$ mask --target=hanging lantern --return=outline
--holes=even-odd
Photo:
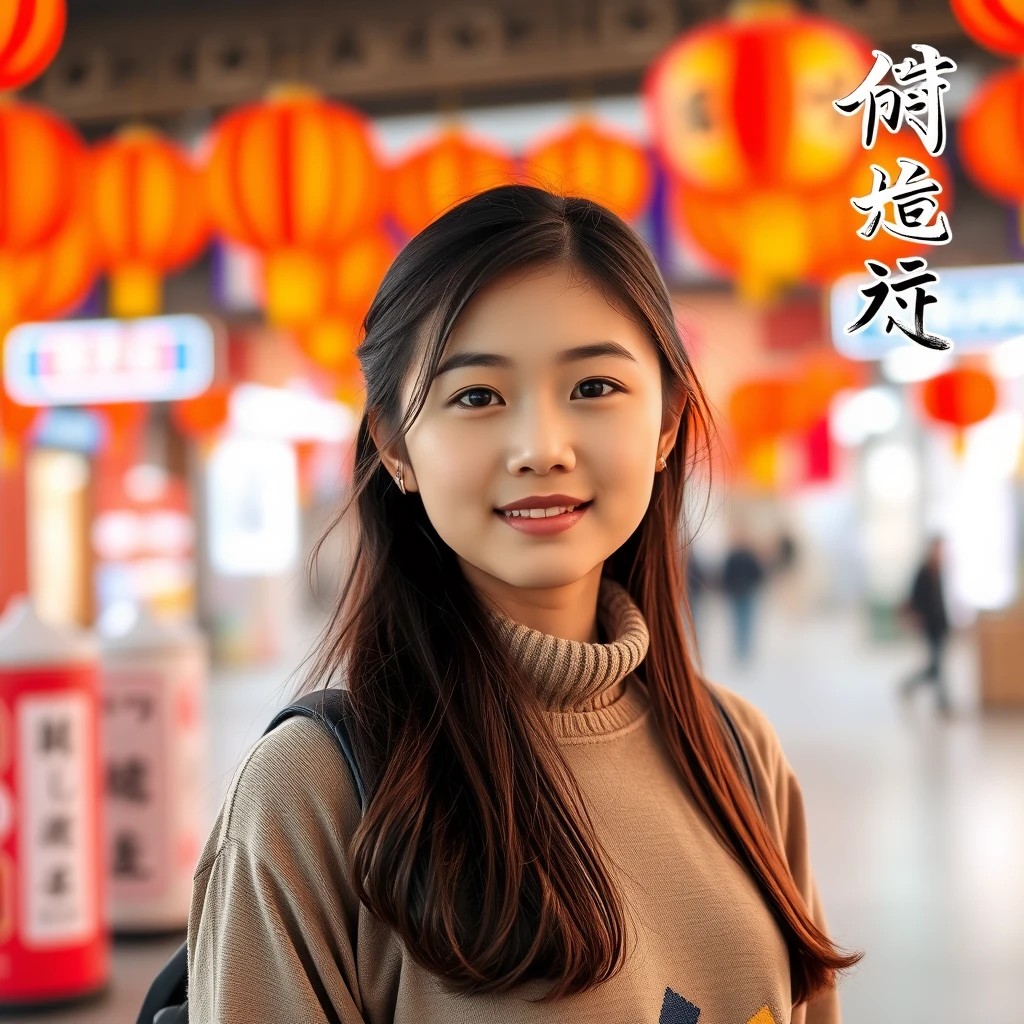
[[[110,308],[113,315],[123,317],[154,315],[161,307],[161,276],[185,265],[202,251],[210,231],[201,175],[183,149],[150,129],[132,126],[96,147],[91,156],[90,209],[101,264],[110,271]]]
[[[865,258],[891,262],[930,247],[900,239],[880,228],[870,241],[856,235],[868,219],[851,205],[850,199],[870,195],[874,180],[871,164],[886,168],[893,183],[899,177],[901,166],[896,161],[897,156],[909,156],[924,164],[943,190],[935,196],[943,212],[950,214],[952,177],[942,159],[929,156],[913,132],[880,133],[872,150],[861,150],[861,158],[832,187],[805,194],[790,190],[755,189],[741,196],[722,196],[686,185],[679,178],[670,182],[670,216],[680,233],[736,278],[739,295],[749,302],[762,303],[774,298],[782,288],[801,282],[829,283],[842,274],[863,271]]]
[[[728,403],[728,417],[740,446],[751,446],[760,442],[777,439],[790,429],[793,385],[790,380],[780,378],[761,378],[742,383],[733,390]]]
[[[895,236],[880,228],[872,239],[865,239],[858,234],[867,221],[868,217],[853,207],[850,200],[870,195],[876,179],[870,165],[877,164],[888,172],[891,185],[898,179],[902,169],[896,158],[905,157],[916,160],[928,169],[928,175],[940,185],[942,191],[932,194],[941,211],[950,217],[954,205],[953,177],[946,160],[930,155],[914,130],[905,128],[895,134],[879,131],[872,149],[864,150],[849,172],[833,188],[817,194],[807,202],[807,215],[813,251],[806,275],[807,280],[828,285],[844,273],[864,273],[864,260],[873,259],[893,266],[896,259],[918,254],[927,256],[932,246],[914,243]],[[887,220],[897,220],[891,205],[886,212]]]
[[[752,189],[811,190],[832,184],[860,154],[860,120],[838,116],[831,103],[857,88],[873,64],[871,44],[839,24],[800,12],[787,3],[747,3],[735,5],[729,18],[708,23],[680,37],[651,67],[645,83],[646,105],[656,147],[668,168],[688,185],[718,195],[735,195]]]
[[[644,210],[650,197],[652,176],[649,159],[642,147],[624,137],[598,125],[591,118],[582,118],[567,130],[560,130],[556,135],[533,146],[524,156],[524,168],[527,179],[560,194],[584,196],[610,209],[625,220],[632,220]]]
[[[358,364],[353,352],[360,340],[363,320],[375,296],[380,283],[397,254],[397,247],[384,230],[375,228],[361,233],[350,241],[333,257],[325,262],[323,306],[314,321],[296,330],[300,347],[312,360],[328,371],[339,374]]]
[[[53,240],[46,244],[5,259],[0,259],[0,334],[18,322],[50,319],[63,315],[76,307],[84,300],[96,278],[95,244],[88,219],[81,213],[75,215]]]
[[[325,282],[322,259],[379,217],[384,201],[383,176],[372,145],[369,122],[353,109],[323,100],[307,90],[292,88],[277,91],[265,102],[247,105],[227,115],[217,126],[207,173],[208,196],[215,228],[230,239],[265,253],[267,316],[272,323],[285,326],[311,322],[323,306]]]
[[[933,420],[951,425],[961,430],[985,419],[995,411],[998,398],[995,380],[987,372],[969,368],[958,368],[925,381],[921,389],[921,399],[925,410]]]
[[[0,91],[17,89],[33,80],[49,65],[59,48],[65,31],[66,15],[65,0],[8,0],[0,6]]]
[[[1016,67],[993,74],[971,98],[961,116],[958,133],[958,149],[965,172],[981,189],[1001,200],[1019,207],[1024,203],[1024,126],[1021,122],[1021,114],[1024,109],[1024,68]],[[1020,237],[1024,238],[1024,218]]]
[[[1024,55],[1024,6],[1017,0],[951,0],[952,11],[967,34],[982,46],[995,52],[1011,56]]]
[[[215,433],[228,420],[230,391],[225,386],[214,386],[202,394],[193,398],[173,402],[171,408],[171,417],[179,432],[186,437],[199,438]]]
[[[397,223],[408,236],[415,235],[454,205],[475,194],[516,180],[515,164],[510,155],[498,146],[474,138],[455,128],[448,128],[439,137],[416,150],[401,161],[391,172],[391,211]]]
[[[43,108],[9,99],[0,99],[0,254],[11,255],[46,244],[53,240],[72,215],[77,199],[85,153],[80,139],[68,125]]]

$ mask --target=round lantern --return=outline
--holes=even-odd
[[[299,345],[307,356],[321,367],[338,376],[342,376],[360,366],[354,352],[361,339],[362,329],[362,319],[356,316],[337,312],[325,316],[298,332]]]
[[[914,134],[906,130],[895,135],[881,131],[872,150],[862,150],[859,160],[832,186],[809,193],[778,189],[755,189],[738,196],[724,196],[689,186],[676,177],[670,184],[670,216],[680,232],[737,279],[738,291],[746,300],[757,303],[771,299],[781,288],[802,281],[830,282],[844,273],[862,271],[866,257],[890,262],[927,248],[894,236],[880,228],[870,241],[857,235],[868,219],[851,205],[850,199],[870,195],[874,179],[872,163],[886,168],[893,183],[901,172],[896,156],[909,156],[924,164],[943,190],[934,195],[941,211],[950,215],[952,176],[941,158],[930,157]],[[891,206],[885,216],[893,219]]]
[[[516,180],[516,168],[511,156],[498,146],[471,137],[456,128],[449,128],[437,139],[419,148],[402,160],[391,172],[391,211],[397,223],[408,236],[415,235],[454,205],[475,194]]]
[[[741,384],[733,390],[728,403],[728,416],[738,441],[745,446],[778,438],[790,429],[792,421],[793,383],[789,380],[781,377],[756,379]]]
[[[274,324],[287,325],[310,322],[324,300],[321,258],[335,252],[350,237],[378,218],[383,206],[383,177],[372,145],[369,121],[348,107],[326,101],[305,90],[280,90],[265,102],[245,106],[227,115],[217,126],[207,173],[207,189],[215,228],[227,237],[265,253],[267,315]]]
[[[180,432],[187,437],[197,438],[214,433],[227,421],[229,410],[230,389],[223,386],[215,386],[198,396],[172,403],[171,417]]]
[[[1021,119],[1024,108],[1024,69],[1017,67],[998,72],[990,77],[970,100],[960,119],[958,135],[958,149],[965,171],[979,187],[1000,199],[1015,204],[1024,203],[1024,129]]]
[[[680,37],[651,67],[645,83],[646,105],[656,147],[668,167],[690,186],[715,194],[735,194],[752,188],[809,190],[830,184],[847,168],[860,152],[860,119],[840,116],[831,103],[857,88],[874,63],[869,42],[838,24],[799,12],[787,3],[738,4],[729,18],[708,23]]]
[[[998,53],[1014,56],[1024,54],[1024,4],[1019,0],[951,0],[951,7],[955,16],[968,35],[984,47]]]
[[[871,165],[876,164],[888,171],[890,185],[898,181],[902,166],[897,161],[898,156],[910,158],[924,165],[941,190],[931,194],[941,212],[950,217],[954,204],[953,177],[944,158],[930,155],[913,129],[905,128],[895,134],[879,131],[872,149],[863,150],[854,165],[834,187],[816,194],[808,200],[806,211],[808,229],[812,239],[812,255],[805,275],[808,280],[828,284],[845,273],[864,272],[864,260],[878,260],[893,267],[896,259],[917,254],[927,255],[932,246],[911,242],[893,235],[880,227],[872,239],[864,239],[858,233],[868,221],[868,216],[853,207],[850,200],[871,195],[875,180]],[[888,206],[885,215],[890,222],[896,218],[893,208]],[[936,224],[934,215],[929,224]]]
[[[78,137],[68,125],[43,108],[7,99],[0,99],[0,251],[18,253],[51,242],[70,218],[78,201],[84,149]]]
[[[863,365],[846,359],[834,352],[825,351],[807,358],[799,369],[788,395],[789,399],[787,418],[790,430],[802,433],[818,428],[828,412],[832,400],[840,391],[862,387],[866,381]]]
[[[50,243],[16,254],[0,253],[0,331],[19,321],[44,320],[59,316],[77,306],[87,295],[95,280],[97,272],[94,239],[88,219],[82,214],[76,214]]]
[[[921,393],[922,404],[930,417],[935,420],[962,429],[982,421],[992,414],[996,408],[998,397],[995,381],[987,372],[969,368],[958,368],[927,380],[922,386]]]
[[[591,118],[583,118],[571,127],[532,147],[524,156],[524,169],[527,180],[536,181],[540,186],[562,194],[584,196],[610,209],[624,219],[632,220],[646,207],[651,191],[651,170],[647,155],[639,145],[598,125]]]
[[[66,15],[65,0],[8,0],[0,6],[0,90],[17,89],[36,78],[52,60],[59,48],[65,31]]]
[[[343,312],[361,320],[368,310],[384,277],[397,254],[398,247],[382,229],[372,229],[353,238],[329,261],[327,305],[329,309]]]
[[[201,175],[183,149],[149,129],[132,126],[96,148],[91,155],[90,207],[100,263],[110,271],[110,308],[113,315],[124,317],[152,315],[161,309],[161,275],[179,268],[197,256],[207,241],[209,224]]]

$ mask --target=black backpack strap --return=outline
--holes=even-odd
[[[709,691],[730,737],[745,775],[748,786],[756,805],[763,812],[758,794],[754,776],[744,743],[732,717],[715,691],[709,686]]]
[[[151,984],[137,1018],[137,1024],[170,1024],[176,1020],[175,1014],[182,1013],[177,1019],[181,1021],[187,1021],[186,989],[187,985],[187,942],[183,942],[172,955]]]
[[[361,809],[365,809],[366,795],[361,774],[356,761],[348,722],[352,721],[351,699],[346,689],[331,687],[306,694],[278,712],[265,731],[264,735],[288,718],[299,715],[320,721],[334,737],[347,763],[355,785]]]

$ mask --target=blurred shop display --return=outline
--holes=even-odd
[[[979,655],[981,707],[994,709],[1013,707],[1024,707],[1024,672],[1021,668],[1024,663],[1024,603],[996,612],[986,612],[979,615],[976,628]]]
[[[194,618],[196,601],[195,532],[192,502],[185,481],[175,477],[158,465],[143,463],[100,462],[93,497],[93,517],[90,536],[93,553],[97,619],[102,620],[112,608],[142,604],[159,617],[181,621]]]
[[[57,1003],[97,993],[107,985],[110,973],[110,945],[104,872],[100,734],[100,685],[97,647],[91,637],[70,628],[46,625],[37,617],[26,597],[11,602],[0,621],[0,956],[7,967],[0,975],[0,1008],[7,1010]]]
[[[203,637],[192,625],[163,623],[138,606],[126,603],[110,606],[99,624],[102,636],[102,670],[108,878],[111,901],[111,924],[116,934],[135,934],[184,929],[187,923],[191,885],[204,831],[202,789],[205,783],[207,653]]]

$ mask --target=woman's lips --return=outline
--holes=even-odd
[[[540,518],[517,516],[507,516],[502,512],[496,510],[494,514],[498,516],[503,522],[520,532],[536,536],[545,536],[560,533],[574,526],[586,513],[593,501],[577,507],[571,511],[552,516]]]

